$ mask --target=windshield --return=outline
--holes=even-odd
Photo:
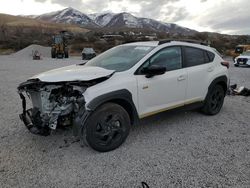
[[[60,36],[55,36],[54,40],[55,42],[55,44],[61,44],[62,42],[62,37]]]
[[[247,52],[243,52],[242,55],[246,56],[250,56],[250,51],[245,51]]]
[[[82,52],[85,53],[86,53],[90,54],[95,53],[93,49],[91,48],[84,48]]]
[[[87,66],[94,66],[101,67],[106,69],[113,70],[120,72],[125,71],[131,68],[132,67],[147,54],[155,47],[145,46],[132,46],[128,45],[130,46],[121,46],[115,47],[101,54],[95,58],[91,60],[86,63]]]

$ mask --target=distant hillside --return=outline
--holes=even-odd
[[[61,24],[53,23],[29,18],[4,14],[0,14],[0,49],[11,49],[18,50],[23,48],[31,44],[50,45],[52,41],[52,36],[62,30],[65,30],[69,32],[73,35],[81,34],[81,35],[89,31],[88,29],[82,28],[77,25]]]
[[[42,29],[47,30],[53,30],[57,31],[62,30],[67,30],[71,32],[85,32],[90,31],[78,26],[79,25],[60,24],[59,23],[57,24],[40,20],[24,17],[18,16],[14,16],[6,14],[0,14],[0,26],[13,27],[22,27],[27,29],[28,28],[35,28],[39,27],[42,31]]]

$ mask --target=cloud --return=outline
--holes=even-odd
[[[81,11],[85,13],[94,13],[103,11],[108,5],[109,1],[102,0],[104,1],[96,0],[70,0],[72,1],[64,0],[51,0],[51,3],[56,4],[58,4],[65,7],[71,7]],[[45,2],[48,0],[34,0],[37,2]]]
[[[151,0],[122,0],[124,1],[118,0],[110,0],[110,2],[119,2],[121,7],[122,5],[123,7],[123,11],[126,11],[134,14],[139,17],[143,17],[155,19],[162,21],[171,22],[175,22],[180,20],[188,15],[188,13],[185,8],[186,7],[181,6],[177,6],[174,4],[181,1],[179,0],[157,0],[159,1]],[[136,5],[140,7],[138,11],[131,11],[131,7],[137,6]]]
[[[143,17],[155,19],[162,21],[169,22],[175,22],[180,20],[187,16],[188,13],[184,7],[175,6],[174,4],[182,0],[157,0],[159,1],[151,0],[102,0],[104,1],[96,0],[70,0],[72,1],[64,0],[51,0],[51,3],[58,4],[65,7],[72,7],[81,11],[85,13],[95,13],[107,11],[120,12],[129,12],[139,17]],[[45,2],[48,0],[34,0],[40,2]]]
[[[199,19],[195,20],[202,26],[209,26],[213,30],[219,32],[223,32],[227,31],[232,34],[235,33],[246,34],[250,34],[250,17],[249,10],[245,7],[250,7],[250,1],[248,0],[239,0],[237,1],[222,1],[220,5],[216,7],[211,11],[199,17]]]
[[[161,17],[162,21],[169,22],[177,22],[184,19],[189,16],[189,14],[186,9],[185,7],[179,7],[173,6],[169,5],[171,6],[167,6],[160,12],[164,15]]]

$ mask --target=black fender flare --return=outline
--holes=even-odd
[[[207,96],[210,90],[211,91],[212,88],[217,84],[223,85],[222,86],[225,92],[225,96],[228,88],[228,79],[226,75],[222,75],[224,76],[220,76],[214,79],[210,84],[208,88]]]
[[[132,98],[132,94],[126,89],[120,89],[122,90],[113,91],[99,96],[95,98],[87,104],[87,109],[90,109],[90,111],[93,111],[98,107],[103,104],[108,102],[112,102],[120,105],[127,111],[129,115],[131,120],[131,124],[135,124],[139,119],[138,113]]]

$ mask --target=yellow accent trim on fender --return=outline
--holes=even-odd
[[[177,108],[183,106],[191,104],[197,102],[202,102],[202,100],[198,99],[193,99],[189,101],[187,101],[184,103],[179,104],[175,105],[165,108],[151,112],[143,114],[139,116],[140,119],[154,115],[162,112]]]

